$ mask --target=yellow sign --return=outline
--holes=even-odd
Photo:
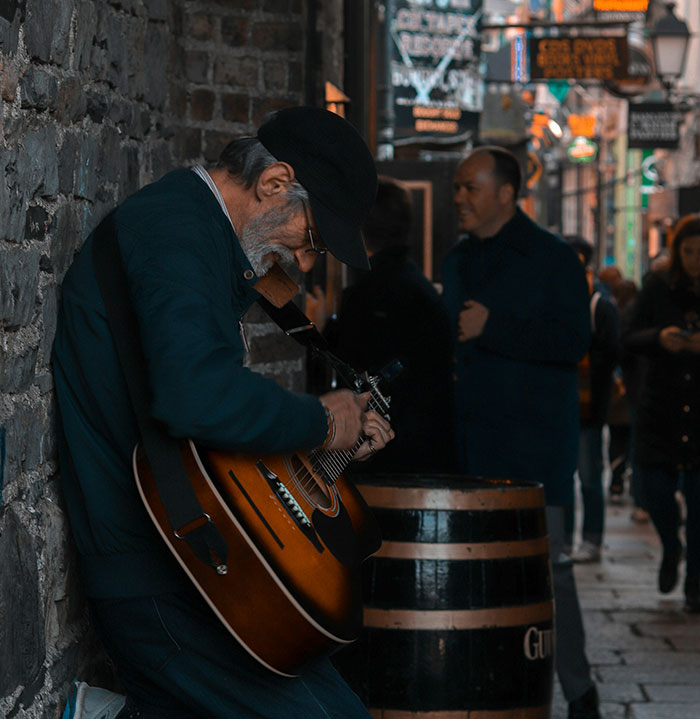
[[[594,10],[603,11],[641,12],[646,12],[650,0],[594,0],[593,6]]]
[[[543,79],[591,79],[608,80],[627,75],[628,54],[626,37],[618,36],[586,36],[570,38],[537,38],[533,37],[529,38],[530,72],[530,80]]]
[[[568,125],[571,130],[572,135],[586,137],[590,138],[595,136],[595,130],[596,120],[594,115],[587,115],[571,114],[568,118]]]

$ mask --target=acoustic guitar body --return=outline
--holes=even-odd
[[[205,514],[201,521],[212,521],[226,541],[229,556],[220,571],[201,561],[182,538],[184,529],[171,527],[143,450],[137,445],[133,455],[134,472],[142,499],[165,543],[226,628],[257,661],[278,674],[295,677],[306,662],[356,639],[362,626],[362,605],[359,569],[362,561],[378,550],[381,543],[376,522],[356,488],[341,476],[331,484],[324,483],[305,453],[276,456],[257,456],[198,449],[192,441],[183,441],[180,448],[185,468]]]

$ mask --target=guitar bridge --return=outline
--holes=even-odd
[[[323,552],[323,547],[319,542],[317,538],[310,519],[296,499],[276,474],[267,467],[262,460],[258,460],[256,464],[257,469],[266,481],[280,502],[285,508],[292,519],[305,536],[309,539],[319,552]]]

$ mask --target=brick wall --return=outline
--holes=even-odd
[[[55,432],[55,406],[50,361],[61,279],[87,233],[119,200],[176,165],[213,161],[223,145],[234,135],[250,132],[270,108],[315,101],[323,72],[316,34],[307,32],[308,17],[318,22],[341,2],[319,3],[320,12],[306,0],[0,0],[0,618],[0,717],[59,717],[69,681],[75,676],[106,686],[113,682],[111,671],[90,631],[59,490]],[[253,340],[252,365],[297,389],[303,382],[303,355],[274,333],[260,316],[249,317],[249,333]]]

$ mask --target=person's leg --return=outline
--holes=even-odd
[[[580,450],[578,466],[580,478],[584,512],[583,517],[582,537],[584,541],[597,547],[601,546],[604,527],[604,495],[602,483],[602,428],[598,426],[582,428],[580,434]]]
[[[93,603],[96,626],[110,655],[115,662],[128,697],[124,717],[138,716],[142,719],[229,719],[234,716],[254,719],[369,719],[369,713],[326,658],[313,662],[299,678],[285,678],[265,669],[243,649],[224,627],[194,590],[190,593],[128,600],[103,600]]]
[[[677,570],[682,554],[682,545],[679,535],[680,511],[675,496],[678,481],[677,474],[660,468],[639,465],[636,469],[642,484],[648,512],[661,541],[663,549],[663,557],[659,572],[659,590],[663,593],[668,593],[674,588],[677,581]]]
[[[585,651],[585,634],[573,571],[573,565],[569,557],[563,553],[564,531],[564,507],[547,506],[546,511],[553,575],[553,586],[556,610],[555,618],[556,640],[556,671],[566,700],[570,703],[584,696],[594,685]]]
[[[609,434],[610,438],[608,451],[608,455],[611,472],[611,481],[609,489],[611,497],[620,498],[624,492],[624,477],[628,459],[629,437],[629,425],[625,424],[611,424],[609,427]]]

